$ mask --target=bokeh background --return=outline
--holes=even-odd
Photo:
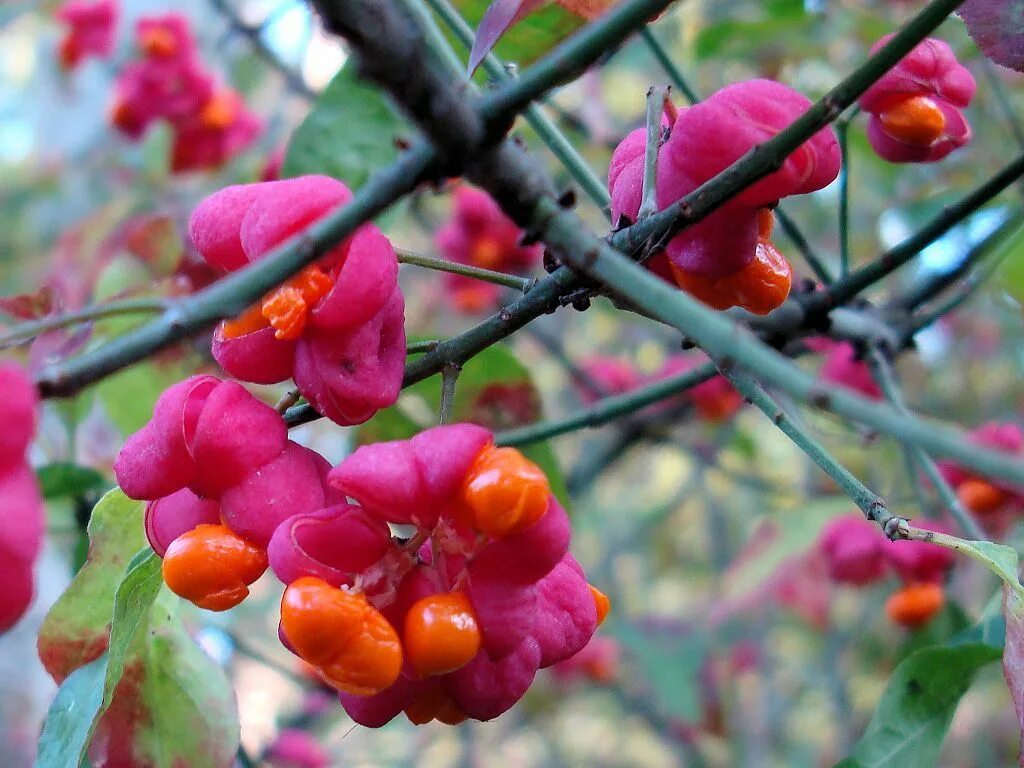
[[[855,509],[759,412],[746,408],[732,418],[714,423],[683,412],[670,419],[648,415],[554,439],[537,449],[565,482],[575,529],[573,552],[614,603],[593,664],[557,676],[543,671],[523,702],[493,723],[413,728],[401,718],[378,732],[354,726],[337,703],[305,676],[276,639],[278,588],[265,576],[244,605],[222,616],[186,609],[186,621],[204,649],[228,670],[237,693],[243,747],[257,757],[283,728],[300,725],[315,734],[338,766],[829,766],[843,757],[862,732],[895,665],[913,649],[944,640],[979,619],[997,585],[985,572],[964,561],[955,569],[944,614],[915,634],[889,624],[881,607],[895,582],[856,591],[829,583],[816,556],[816,540],[825,521]],[[222,0],[124,0],[115,54],[64,72],[55,53],[63,30],[52,3],[5,2],[0,11],[0,293],[56,312],[116,297],[175,296],[211,281],[186,241],[184,223],[197,200],[226,184],[256,180],[311,111],[348,56],[301,2]],[[30,766],[38,730],[56,688],[36,659],[35,636],[48,608],[69,582],[84,554],[83,523],[98,491],[112,484],[111,463],[124,438],[145,422],[161,389],[194,370],[216,371],[203,338],[99,383],[73,400],[47,404],[32,460],[38,467],[71,463],[100,477],[88,491],[54,492],[48,503],[50,536],[38,572],[38,596],[28,618],[0,640],[0,766]],[[816,99],[865,57],[868,48],[921,4],[848,0],[705,0],[679,4],[651,27],[701,94],[750,77],[774,77]],[[160,126],[133,142],[112,129],[109,119],[114,82],[132,54],[132,29],[138,18],[171,10],[188,15],[209,69],[240,92],[264,125],[256,140],[217,171],[171,174],[168,164],[169,133]],[[970,146],[934,166],[895,166],[878,159],[867,145],[862,117],[849,128],[850,226],[853,264],[864,263],[911,233],[948,202],[987,178],[1017,149],[1015,114],[1024,108],[1021,78],[984,61],[955,17],[939,29],[981,85],[968,114],[975,135]],[[484,407],[500,427],[563,416],[587,406],[578,371],[597,355],[619,358],[644,375],[653,375],[680,344],[667,329],[598,299],[586,313],[569,309],[536,322],[466,370],[474,384],[459,396],[465,413]],[[1003,269],[954,316],[923,331],[898,366],[912,407],[971,427],[992,419],[1015,421],[1021,410],[1023,239],[1015,234],[1002,245]],[[556,91],[543,106],[603,178],[614,143],[642,121],[647,87],[668,80],[647,49],[634,40],[575,83]],[[957,711],[940,765],[993,766],[1014,764],[1020,734],[999,668],[985,668]],[[896,443],[796,406],[801,421],[897,512],[914,517],[935,512],[930,494],[920,503]],[[1012,190],[932,245],[877,293],[882,298],[926,275],[950,269],[1018,203]],[[440,274],[403,266],[409,336],[430,339],[453,335],[482,317],[456,311]],[[449,190],[424,190],[380,221],[393,242],[415,252],[438,255],[433,236],[452,208]],[[35,366],[99,343],[138,322],[130,316],[44,337],[13,352]],[[837,188],[833,186],[786,204],[814,247],[835,264]],[[509,34],[497,53],[523,65],[579,22],[557,8]],[[292,435],[337,462],[372,433],[312,423]],[[397,413],[423,427],[433,421],[437,380],[403,393]],[[321,151],[359,186],[378,157],[355,164],[327,137]],[[526,126],[515,129],[563,184],[569,179]],[[580,194],[579,211],[599,230],[607,227],[599,211]],[[455,4],[474,22],[487,4],[464,0]],[[792,245],[779,233],[777,244],[806,275]],[[393,115],[388,129],[410,137],[414,131]],[[17,320],[6,303],[0,310],[0,331]],[[348,127],[354,136],[379,130],[356,120]],[[282,387],[257,389],[271,403]]]

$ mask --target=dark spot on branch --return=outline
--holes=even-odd
[[[588,272],[592,269],[594,264],[598,261],[600,255],[597,248],[589,248],[583,252],[581,261],[579,267],[583,272]]]
[[[827,392],[817,388],[813,388],[809,393],[809,402],[815,407],[825,410],[831,410],[832,404],[832,396]]]

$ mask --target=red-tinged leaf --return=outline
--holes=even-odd
[[[158,277],[165,277],[174,273],[181,263],[184,255],[181,239],[174,221],[169,216],[157,214],[135,216],[125,223],[120,236],[125,250],[142,261]]]
[[[8,315],[18,320],[32,320],[40,318],[50,313],[53,307],[53,292],[45,286],[33,293],[10,296],[0,296],[0,312]]]
[[[466,420],[486,427],[496,432],[533,423],[541,419],[542,411],[539,393],[531,381],[510,382],[500,382],[489,383],[482,386],[470,406]]]
[[[468,72],[472,74],[506,31],[518,21],[545,4],[546,0],[495,0],[488,8],[478,27],[469,59]]]
[[[109,204],[63,233],[55,245],[50,258],[50,268],[43,283],[54,292],[56,307],[63,310],[76,309],[90,302],[95,281],[107,263],[117,255],[118,247],[117,238],[113,236],[130,208],[130,200]]]
[[[59,329],[44,333],[34,339],[29,349],[28,367],[31,372],[36,372],[49,365],[62,361],[82,349],[91,337],[91,326],[86,326],[81,328]]]
[[[571,12],[588,20],[593,20],[601,15],[615,4],[616,0],[557,0],[558,4]]]
[[[145,766],[149,768],[230,768],[238,746],[238,724],[232,689],[222,669],[191,640],[177,611],[182,602],[160,586],[159,563],[148,549],[143,526],[143,504],[129,500],[117,488],[104,496],[94,509],[88,529],[90,541],[88,559],[67,590],[53,606],[41,628],[38,642],[40,658],[61,689],[48,717],[40,745],[39,768],[73,768],[87,747],[90,764],[97,766]],[[108,666],[82,681],[82,672],[103,656]],[[86,694],[101,684],[106,694],[100,702]],[[94,720],[107,703],[109,708]]]
[[[964,21],[970,35],[985,56],[996,63],[1019,72],[1024,72],[1024,27],[1021,23],[1021,19],[1024,14],[1024,0],[966,0],[957,11]]]
[[[44,666],[58,684],[74,670],[98,658],[107,650],[110,620],[116,588],[135,553],[147,544],[142,522],[143,504],[129,500],[119,493],[115,492],[106,496],[98,503],[91,516],[88,529],[90,545],[87,563],[51,610],[40,629],[38,640],[38,652]]]
[[[1021,729],[1021,753],[1018,764],[1024,768],[1024,599],[1019,591],[1004,582],[1003,587],[1003,609],[1006,622],[1005,641],[1003,656],[1003,671],[1010,692]]]

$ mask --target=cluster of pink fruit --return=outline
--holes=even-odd
[[[871,116],[868,128],[868,140],[877,154],[889,162],[908,163],[936,162],[968,143],[971,137],[971,128],[961,111],[968,106],[974,95],[976,84],[970,72],[956,60],[955,55],[948,44],[940,40],[927,38],[867,90],[858,101],[859,106]],[[893,37],[888,35],[877,42],[870,52],[875,53]]]
[[[56,13],[57,19],[67,26],[58,46],[58,59],[62,68],[66,70],[74,69],[85,59],[90,57],[105,59],[111,55],[114,48],[120,9],[116,0],[71,0],[59,8]]]
[[[542,253],[541,245],[523,245],[523,232],[503,212],[495,201],[485,192],[473,187],[463,185],[455,188],[453,209],[449,218],[435,233],[435,242],[440,252],[453,262],[513,274],[525,274],[539,263]],[[476,313],[493,309],[500,298],[500,289],[497,285],[449,272],[446,276],[446,288],[457,310],[466,313]]]
[[[894,623],[911,628],[923,626],[942,609],[945,603],[943,583],[954,562],[953,552],[936,544],[914,541],[888,541],[877,526],[857,514],[833,519],[824,529],[819,540],[819,548],[824,557],[829,577],[837,583],[860,587],[876,583],[885,578],[891,568],[904,584],[888,598],[885,607],[887,615]],[[932,521],[914,522],[919,528],[948,533],[946,526]]]
[[[125,66],[117,78],[111,120],[116,128],[133,140],[139,139],[155,121],[164,120],[171,126],[173,133],[170,164],[172,171],[181,172],[218,168],[250,144],[262,129],[261,120],[248,110],[240,94],[231,88],[221,84],[206,69],[199,57],[197,45],[186,17],[176,13],[139,19],[134,40],[140,56]]]
[[[354,720],[379,726],[403,711],[415,723],[494,718],[522,697],[538,670],[571,657],[587,644],[608,607],[607,599],[589,585],[568,550],[570,526],[543,473],[516,450],[494,447],[491,432],[470,424],[437,427],[404,441],[363,446],[334,469],[320,455],[289,440],[283,418],[235,382],[199,375],[169,388],[158,401],[151,422],[127,441],[114,468],[125,494],[147,501],[146,530],[153,549],[163,557],[163,577],[172,590],[202,607],[220,611],[238,604],[269,566],[285,585],[279,633],[283,643],[337,690]],[[228,372],[243,380],[266,384],[293,378],[301,394],[319,411],[340,424],[358,424],[397,400],[405,360],[404,301],[397,283],[398,261],[389,240],[369,224],[214,333],[213,355]],[[324,176],[228,187],[201,202],[190,220],[190,236],[205,261],[228,272],[248,266],[352,198],[345,185]],[[392,524],[415,527],[407,540],[393,536]]]
[[[821,190],[837,177],[841,162],[839,146],[832,128],[824,128],[787,157],[781,168],[751,185],[701,221],[681,232],[647,262],[651,270],[716,310],[738,306],[756,314],[766,314],[785,302],[792,284],[792,267],[772,243],[773,209],[784,197]],[[657,154],[655,199],[660,210],[670,206],[730,166],[748,152],[777,135],[812,105],[803,95],[775,81],[760,79],[728,85],[702,102],[678,111],[668,104]],[[970,128],[961,110],[969,104],[976,86],[973,79],[944,42],[927,38],[862,95],[858,105],[871,116],[867,137],[878,155],[892,162],[934,162],[970,141]],[[617,223],[635,221],[640,212],[647,129],[641,128],[630,133],[616,148],[609,165],[608,180],[613,218]],[[882,38],[872,51],[879,49],[889,38]]]
[[[717,310],[738,306],[757,314],[766,314],[783,303],[791,289],[792,273],[788,260],[772,245],[773,209],[783,197],[819,190],[836,179],[841,165],[839,145],[832,130],[826,127],[786,158],[780,169],[753,184],[716,211],[670,240],[665,250],[648,260],[649,268]],[[657,149],[656,198],[659,210],[670,206],[731,165],[752,148],[770,139],[812,105],[808,99],[778,82],[760,79],[737,83],[723,88],[704,101],[670,116],[667,137]],[[630,133],[613,152],[608,175],[613,220],[637,220],[641,203],[646,131],[641,128]]]
[[[1011,484],[987,479],[950,461],[941,461],[939,467],[945,479],[955,490],[961,504],[976,517],[985,531],[995,537],[1004,537],[1012,523],[1024,510],[1024,490]],[[975,444],[989,449],[1019,456],[1024,452],[1024,433],[1016,423],[989,422],[970,432],[970,440]]]
[[[174,386],[160,398],[151,422],[125,444],[114,470],[127,496],[147,500],[146,530],[153,549],[163,557],[163,577],[172,590],[204,608],[222,611],[241,602],[268,565],[286,586],[282,600],[280,634],[283,643],[341,692],[342,705],[357,722],[377,727],[403,711],[415,723],[495,718],[522,697],[538,671],[573,656],[587,644],[608,609],[608,599],[586,582],[582,569],[569,553],[570,523],[539,468],[513,449],[494,447],[491,432],[470,424],[435,427],[407,440],[363,446],[333,469],[317,454],[288,440],[282,417],[234,383],[200,375]],[[415,531],[407,540],[393,537],[389,524],[414,526]]]

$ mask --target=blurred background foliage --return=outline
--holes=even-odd
[[[946,614],[916,634],[892,627],[880,609],[893,584],[857,591],[831,586],[813,563],[814,542],[824,521],[854,509],[801,453],[751,408],[724,424],[650,418],[572,434],[535,447],[535,457],[563,478],[576,527],[574,553],[613,601],[614,612],[600,634],[618,642],[620,658],[608,680],[541,678],[522,703],[494,723],[412,728],[402,720],[376,732],[353,726],[335,701],[317,705],[318,691],[276,641],[278,591],[264,579],[246,604],[223,616],[182,609],[185,624],[234,682],[245,750],[257,756],[285,724],[300,723],[318,733],[337,765],[610,766],[824,766],[841,760],[860,737],[896,664],[916,648],[943,643],[978,620],[996,586],[989,574],[967,562],[957,564]],[[382,98],[356,83],[344,49],[323,33],[305,5],[287,0],[179,0],[172,6],[192,19],[205,59],[267,122],[258,142],[219,172],[172,176],[167,168],[168,135],[159,130],[133,145],[112,130],[107,120],[113,78],[130,53],[130,29],[138,17],[171,9],[158,0],[127,0],[115,57],[64,74],[56,64],[54,3],[5,3],[0,14],[0,294],[28,304],[69,310],[111,298],[160,298],[189,292],[211,280],[185,242],[184,223],[197,200],[225,184],[255,180],[271,154],[289,142],[285,172],[331,172],[356,187],[395,152],[394,139],[414,133]],[[35,455],[49,499],[49,541],[32,616],[0,641],[0,766],[30,765],[39,725],[55,689],[36,660],[34,645],[42,618],[82,561],[82,524],[99,492],[112,485],[110,466],[124,437],[145,422],[163,388],[194,370],[217,370],[200,339],[110,378],[71,401],[48,403]],[[921,4],[888,0],[706,0],[679,4],[651,28],[701,94],[752,76],[777,78],[815,99],[865,57],[868,48]],[[1021,78],[984,62],[955,17],[938,30],[980,82],[978,97],[967,111],[975,140],[940,164],[897,166],[881,161],[867,146],[862,117],[849,128],[852,264],[866,263],[997,169],[1015,148],[1013,113],[1024,114]],[[1021,408],[1023,235],[1007,240],[1005,268],[956,315],[925,330],[898,367],[912,407],[971,427],[991,419],[1016,420]],[[490,415],[499,428],[565,415],[583,406],[572,370],[594,354],[618,356],[650,374],[678,347],[668,330],[598,299],[590,310],[545,317],[468,366],[455,401],[458,415],[479,414],[481,393],[496,384],[512,388]],[[635,40],[543,105],[602,177],[615,142],[642,121],[646,88],[667,80],[648,50]],[[998,668],[988,664],[959,707],[940,761],[943,766],[1009,766],[1018,748],[1018,727]],[[909,517],[935,512],[931,498],[921,510],[897,445],[815,413],[800,410],[801,418],[845,465]],[[337,462],[359,441],[400,436],[434,421],[438,394],[436,377],[406,391],[397,406],[356,431],[317,423],[297,430],[295,437]],[[948,270],[1018,202],[1010,192],[931,246],[875,295],[883,297],[927,273]],[[452,311],[437,273],[404,267],[409,336],[430,339],[453,335],[473,321]],[[404,249],[436,255],[432,236],[450,208],[446,191],[425,190],[382,220],[389,237]],[[515,28],[497,48],[498,55],[525,66],[578,24],[554,5]],[[815,248],[837,263],[836,185],[786,204]],[[31,364],[97,345],[139,321],[130,315],[40,337],[27,352]],[[529,129],[516,129],[564,185],[570,182]],[[607,227],[599,211],[582,197],[578,207],[599,231]],[[474,24],[487,5],[480,0],[456,3]],[[805,271],[782,234],[778,245]],[[270,403],[285,390],[259,389]],[[0,327],[14,322],[9,300]]]

